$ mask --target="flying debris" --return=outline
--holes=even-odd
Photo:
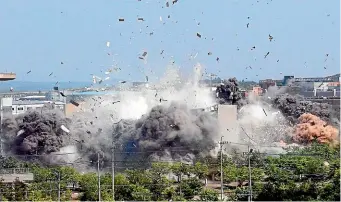
[[[159,17],[161,18],[159,18],[162,23],[162,16]]]
[[[272,37],[269,33],[269,37],[270,43],[273,39],[273,35]]]
[[[25,134],[25,130],[23,129],[22,129],[17,132],[17,136],[19,136],[23,134],[24,132]]]
[[[218,63],[220,59],[219,58],[218,56],[216,59],[216,60]]]
[[[199,33],[195,34],[197,35],[197,37],[201,38],[201,34]]]
[[[110,41],[106,42],[106,46],[109,47],[110,47],[110,42],[108,42]]]
[[[164,52],[164,50],[162,50],[160,54],[162,55]]]
[[[276,61],[279,62],[279,59]]]
[[[112,104],[119,103],[121,102],[119,101],[116,101],[112,102]]]
[[[69,134],[70,132],[70,130],[63,125],[61,125],[61,129],[65,132]]]
[[[31,70],[27,72],[27,74],[31,73]]]
[[[144,21],[144,18],[140,17],[139,16],[138,21]]]
[[[123,19],[125,18],[120,18],[119,21],[120,22],[126,21]]]
[[[265,59],[269,54],[271,52],[267,52],[264,56]]]
[[[62,62],[59,64],[63,65],[65,63]]]
[[[146,82],[148,82],[148,76],[146,76]]]
[[[166,7],[169,7],[169,2],[166,2]]]
[[[162,101],[169,101],[162,98],[160,98],[159,100],[160,104]]]
[[[60,92],[60,96],[61,95],[64,97],[68,97],[62,92]]]
[[[127,82],[125,81],[120,81],[120,83],[124,84],[125,83]]]
[[[172,3],[173,5],[179,1],[177,0],[173,0]]]
[[[54,73],[53,72],[48,75],[50,76]]]
[[[254,46],[250,48],[252,49],[250,50],[253,50],[257,47]]]
[[[111,77],[107,77],[103,80],[109,80],[110,78]]]
[[[208,52],[208,55],[212,55],[212,52]]]
[[[74,100],[70,100],[70,103],[77,107],[79,106],[79,103],[75,102]]]
[[[249,23],[248,22],[246,26],[247,26],[248,29],[249,27]]]
[[[267,116],[267,114],[264,108],[263,107],[263,111],[266,116]]]

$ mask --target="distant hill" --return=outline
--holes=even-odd
[[[15,81],[8,81],[0,82],[0,92],[9,92],[11,87],[13,88],[15,92],[37,91],[46,91],[53,90],[54,86],[58,86],[60,90],[61,89],[74,88],[78,88],[89,87],[91,84],[91,82],[60,82],[56,85],[56,82],[39,82],[21,81],[17,81],[13,80]]]

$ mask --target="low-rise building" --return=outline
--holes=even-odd
[[[13,100],[13,98],[9,97],[5,98],[1,98],[0,105],[1,109],[3,113],[11,113],[14,115],[22,114],[30,110],[37,110],[42,109],[45,105],[50,104],[55,108],[60,109],[64,114],[65,112],[65,102],[58,101],[40,100]]]

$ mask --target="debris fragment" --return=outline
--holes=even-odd
[[[250,49],[253,50],[257,47],[254,46]]]
[[[279,62],[279,59],[276,61]]]
[[[27,72],[27,74],[31,73],[31,70]]]
[[[119,101],[115,101],[113,102],[111,103],[113,104],[121,102]]]
[[[270,43],[273,39],[273,38],[269,33],[269,37]]]
[[[120,81],[120,83],[124,84],[125,83],[127,82],[125,81]]]
[[[23,129],[22,129],[17,132],[17,136],[19,136],[23,134],[24,132],[25,134],[25,130]]]
[[[146,76],[146,82],[148,82],[148,76]]]
[[[61,66],[62,65],[65,63],[61,62]]]
[[[108,42],[110,41],[106,42],[106,46],[109,47],[110,47],[110,42]]]
[[[246,26],[247,26],[248,29],[249,27],[249,23],[248,22]]]
[[[140,17],[139,16],[138,21],[144,21],[144,18]]]
[[[50,76],[54,73],[52,72],[48,75]]]
[[[172,1],[173,5],[178,2],[178,0],[174,0]]]
[[[163,49],[160,54],[162,55],[164,51]]]
[[[212,55],[212,52],[208,52],[208,55]]]
[[[201,38],[201,34],[199,33],[195,34],[197,35],[197,37]]]
[[[119,18],[119,21],[122,22],[124,21],[124,18]]]
[[[160,101],[159,99],[160,103],[163,101],[169,101],[161,98],[160,97]]]
[[[267,116],[267,114],[264,108],[263,107],[263,111],[266,116]]]
[[[61,125],[61,129],[65,132],[69,134],[70,132],[70,130],[63,125]]]
[[[105,80],[109,80],[110,78],[111,77],[106,77]]]
[[[147,54],[147,52],[143,52],[142,57],[145,57]]]
[[[264,57],[265,59],[269,54],[270,52],[267,52]]]
[[[166,7],[169,7],[169,2],[166,2]]]
[[[162,16],[160,16],[159,20],[160,18],[160,22],[162,22]]]
[[[62,92],[60,92],[60,96],[61,95],[64,97],[68,97]]]
[[[77,108],[79,105],[80,104],[74,101],[75,100],[70,100],[70,103],[76,106]]]
[[[220,58],[218,57],[217,56],[216,61],[219,62]]]

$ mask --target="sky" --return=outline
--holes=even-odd
[[[105,78],[104,72],[111,67],[119,67],[121,71],[112,73],[106,82],[118,82],[113,78],[130,81],[144,81],[147,75],[151,80],[155,80],[163,75],[168,65],[174,61],[174,65],[178,66],[182,75],[186,76],[190,75],[195,64],[199,63],[204,67],[206,72],[216,74],[222,78],[235,77],[239,80],[281,79],[285,74],[300,77],[327,76],[340,72],[340,0],[334,0],[213,0],[206,1],[192,0],[178,0],[174,5],[170,0],[169,7],[166,7],[166,0],[71,0],[50,1],[42,0],[5,0],[0,2],[0,72],[16,72],[18,81],[45,81],[84,82],[93,80],[91,74]],[[148,53],[145,60],[137,58],[145,51]],[[138,17],[142,17],[145,21],[139,22]],[[124,18],[124,22],[119,22],[119,18]],[[274,38],[269,41],[269,34]],[[201,38],[196,36],[200,32]],[[268,51],[268,56],[264,58]]]

